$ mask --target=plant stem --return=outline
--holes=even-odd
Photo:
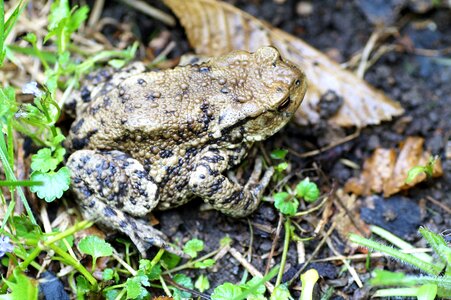
[[[350,234],[350,241],[374,250],[385,253],[408,264],[410,264],[427,273],[433,275],[439,275],[441,271],[440,267],[421,260],[409,254],[403,253],[400,251],[391,247],[383,245],[379,243],[362,237],[355,234]]]
[[[290,218],[286,218],[284,225],[285,233],[284,244],[281,261],[281,265],[278,274],[275,285],[276,287],[279,286],[282,280],[283,275],[285,268],[287,257],[290,240],[290,232],[291,222]]]
[[[186,263],[170,270],[164,272],[161,274],[166,275],[175,272],[177,272],[188,268],[192,268],[195,264],[196,263],[202,261],[215,255],[221,250],[222,250],[222,246],[220,249],[213,251],[195,260],[191,261],[189,261]]]
[[[57,234],[43,243],[45,246],[49,246],[54,243],[67,237],[79,231],[90,227],[94,224],[93,222],[88,220],[85,220],[78,223],[73,226],[62,232]]]
[[[41,245],[38,244],[38,245],[31,253],[27,255],[26,259],[21,263],[18,265],[19,269],[24,270],[28,267],[29,263],[30,265],[38,255],[42,252],[42,248]]]
[[[86,278],[94,288],[97,288],[97,281],[82,264],[60,248],[53,244],[50,244],[49,247],[56,253],[64,259],[67,264],[72,266]]]

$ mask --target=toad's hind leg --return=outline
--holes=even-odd
[[[178,255],[184,256],[181,250],[167,243],[164,235],[153,227],[145,224],[143,220],[135,219],[135,217],[142,217],[149,213],[156,205],[158,188],[150,179],[140,163],[123,152],[115,151],[106,151],[102,152],[90,150],[81,150],[75,152],[69,157],[67,165],[71,170],[72,175],[73,189],[79,202],[83,216],[87,219],[95,221],[106,227],[118,230],[129,236],[143,256],[148,248],[153,245]]]

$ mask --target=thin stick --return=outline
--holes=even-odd
[[[144,2],[140,0],[119,0],[122,2],[137,10],[166,24],[167,25],[171,26],[175,26],[176,22],[174,18],[170,15],[160,10],[155,8]]]
[[[426,196],[426,199],[434,204],[438,206],[448,213],[449,214],[451,214],[451,209],[447,206],[446,205],[446,204],[440,202],[430,196]]]
[[[270,252],[267,259],[267,263],[265,271],[265,275],[268,274],[269,271],[271,267],[271,262],[272,258],[274,255],[275,249],[279,239],[282,226],[283,222],[283,216],[280,212],[279,215],[279,220],[276,231],[275,235]]]
[[[95,2],[89,18],[88,23],[89,27],[92,27],[97,24],[103,10],[105,0],[96,0]]]
[[[356,271],[349,263],[343,255],[336,250],[329,236],[326,241],[328,245],[331,250],[336,256],[340,258],[340,259],[347,268],[349,271],[349,272],[360,289],[361,288],[363,287],[363,284]]]
[[[348,136],[347,136],[340,140],[336,142],[316,150],[308,151],[309,152],[300,153],[296,151],[289,147],[288,148],[289,152],[294,155],[298,157],[303,158],[314,156],[326,151],[339,145],[347,142],[352,140],[356,138],[360,135],[360,129],[357,129],[354,133]]]
[[[373,258],[377,258],[388,257],[389,255],[384,253],[376,252],[368,254],[358,254],[347,256],[333,256],[325,258],[313,260],[310,262],[327,262],[340,260],[344,258],[344,259],[349,260],[366,260],[368,257]],[[400,250],[401,252],[411,254],[416,253],[428,253],[432,252],[432,249],[428,248],[417,248],[413,249]]]

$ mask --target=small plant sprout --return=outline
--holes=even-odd
[[[260,277],[255,277],[243,284],[238,285],[227,282],[215,288],[213,293],[210,298],[213,300],[237,300],[248,299],[261,300],[265,299],[264,294],[266,290],[264,284],[269,281],[277,274],[279,270],[279,266],[275,266],[274,268],[269,271],[267,275],[262,278]],[[274,298],[273,299],[271,295],[271,299],[283,300],[288,298]]]
[[[314,269],[309,269],[311,270],[308,270],[300,276],[300,277],[302,284],[302,290],[301,295],[299,300],[312,300],[313,298],[313,290],[316,283],[319,278],[319,276],[318,272]]]
[[[303,200],[309,203],[316,201],[319,197],[319,190],[316,184],[310,181],[308,177],[297,184],[294,191],[287,187],[287,192],[278,192],[273,194],[274,204],[277,209],[286,217],[284,224],[285,236],[283,250],[281,258],[281,266],[276,281],[276,287],[280,285],[282,281],[282,278],[285,267],[290,242],[292,239],[297,240],[302,240],[295,233],[295,229],[291,222],[291,218],[295,217],[301,200]]]
[[[92,256],[92,272],[94,272],[96,266],[96,262],[97,258],[107,256],[112,256],[113,249],[110,244],[96,236],[91,235],[85,237],[79,242],[78,247],[81,252],[88,255]]]
[[[403,262],[415,267],[427,275],[413,276],[406,275],[403,273],[398,273],[381,270],[375,270],[374,276],[369,283],[373,286],[400,286],[403,288],[393,288],[380,290],[376,292],[375,296],[384,297],[392,297],[399,296],[408,297],[415,296],[419,299],[432,300],[437,296],[447,299],[451,298],[451,249],[447,244],[443,237],[427,229],[422,227],[419,232],[432,248],[438,258],[435,262],[428,256],[416,256],[412,254],[405,253],[400,250],[382,244],[359,236],[354,234],[350,235],[350,240],[355,243],[386,254]],[[389,241],[393,240],[397,244],[401,244],[403,249],[409,249],[413,247],[396,237],[382,229],[375,227],[378,234],[382,236],[387,237]],[[371,229],[374,233],[374,228]]]
[[[432,178],[434,170],[435,163],[439,160],[439,156],[435,155],[437,156],[431,156],[428,161],[426,165],[422,166],[416,166],[412,168],[408,171],[407,177],[405,181],[405,183],[409,184],[413,182],[418,175],[422,174],[426,174],[427,178]]]
[[[204,249],[204,243],[202,240],[196,239],[190,239],[185,245],[183,249],[184,253],[188,255],[192,258],[196,258],[198,253]]]
[[[288,150],[282,149],[279,149],[272,151],[270,155],[272,159],[282,161],[278,163],[274,168],[277,173],[275,174],[279,174],[286,170],[288,168],[288,164],[285,160],[285,158],[288,152]]]

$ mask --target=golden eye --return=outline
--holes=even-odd
[[[291,101],[290,97],[288,97],[278,106],[278,110],[279,112],[282,111],[286,110],[290,105]]]

